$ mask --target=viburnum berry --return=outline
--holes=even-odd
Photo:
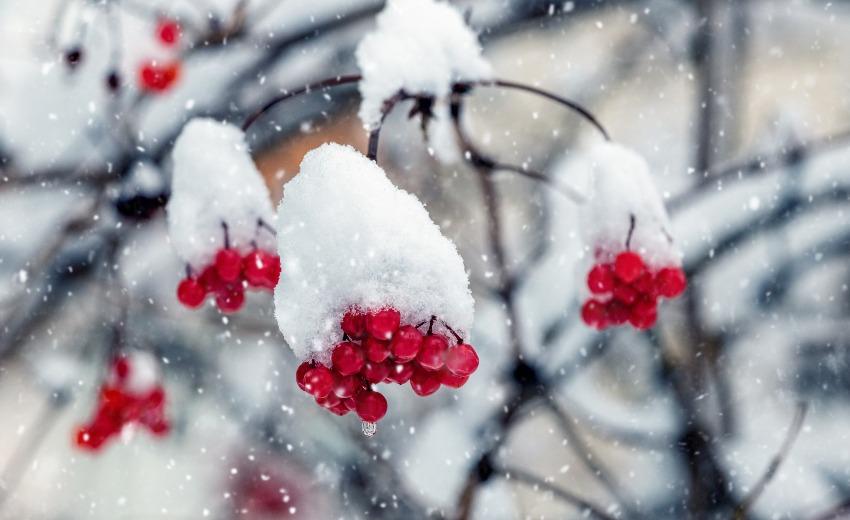
[[[173,46],[177,44],[180,38],[181,32],[180,24],[175,20],[167,18],[161,18],[158,22],[156,28],[156,36],[160,42],[167,46]]]
[[[427,396],[433,394],[439,389],[441,382],[441,376],[440,372],[431,371],[420,367],[416,367],[413,372],[410,382],[411,387],[416,394],[420,396]]]
[[[314,365],[309,362],[302,362],[298,367],[296,371],[296,381],[298,385],[301,390],[307,391],[305,383],[305,377],[308,371],[312,369]]]
[[[395,332],[397,331],[400,325],[400,313],[394,309],[383,309],[373,313],[367,314],[366,319],[366,331],[374,338],[384,340],[390,340]]]
[[[413,363],[396,363],[390,367],[390,370],[387,378],[397,384],[402,385],[408,382],[412,376],[415,367]]]
[[[353,339],[360,339],[366,334],[366,318],[365,314],[351,310],[344,314],[341,324],[341,328],[346,335]]]
[[[370,361],[376,363],[381,363],[387,359],[390,355],[389,344],[388,342],[379,340],[372,337],[368,337],[363,341],[366,358]]]
[[[462,343],[449,349],[445,358],[445,367],[452,373],[461,377],[467,377],[475,372],[479,364],[479,358],[476,352],[472,346],[466,343]]]
[[[612,292],[614,298],[627,305],[630,305],[634,303],[638,296],[638,292],[631,286],[621,282],[616,282]]]
[[[615,260],[614,272],[619,279],[627,283],[631,283],[644,273],[645,269],[645,265],[640,255],[632,251],[625,251],[618,254]]]
[[[367,382],[375,384],[383,382],[388,377],[390,370],[388,363],[378,363],[366,360],[360,374],[365,378]]]
[[[233,313],[239,311],[243,306],[245,298],[244,288],[240,285],[231,285],[224,289],[219,290],[216,295],[216,303],[219,309],[225,313]]]
[[[673,268],[670,267],[659,270],[655,277],[655,283],[659,294],[667,298],[674,298],[683,293],[687,285],[686,277],[684,271],[680,268]]]
[[[418,364],[424,369],[434,371],[440,370],[444,366],[446,354],[448,347],[448,341],[441,335],[434,334],[424,337],[420,351],[416,359]]]
[[[337,376],[334,380],[334,393],[340,398],[349,398],[354,396],[356,392],[361,386],[359,379],[355,376],[349,375],[351,376]]]
[[[175,60],[164,63],[160,63],[155,60],[151,60],[142,64],[139,69],[139,78],[140,86],[143,90],[154,93],[160,93],[169,89],[179,77],[180,71],[180,62]]]
[[[628,320],[630,324],[639,330],[643,330],[651,328],[655,323],[657,319],[657,303],[654,299],[643,297],[631,307]]]
[[[324,398],[334,389],[334,380],[332,372],[327,368],[321,365],[317,365],[306,372],[303,379],[305,390],[317,398]]]
[[[588,287],[592,294],[603,294],[609,292],[614,288],[615,280],[614,272],[610,266],[605,264],[600,264],[593,267],[589,272],[587,278]]]
[[[363,421],[373,423],[383,418],[387,411],[388,406],[386,399],[382,394],[371,390],[367,390],[359,393],[355,396],[356,412]]]
[[[344,376],[354,375],[360,372],[365,362],[365,357],[361,347],[352,342],[342,342],[336,346],[332,354],[332,363],[335,370],[340,374]]]
[[[461,388],[467,381],[469,376],[464,376],[458,375],[454,373],[447,369],[443,369],[440,373],[440,381],[442,385],[447,386],[451,388]]]
[[[203,302],[207,293],[206,289],[196,278],[187,277],[180,282],[177,289],[177,297],[181,304],[189,308],[198,308]]]
[[[581,316],[583,321],[590,326],[601,330],[605,328],[607,324],[607,319],[605,307],[605,304],[596,300],[590,299],[584,303],[581,309]]]
[[[242,269],[246,281],[252,286],[265,288],[274,289],[278,282],[281,271],[281,267],[280,258],[276,255],[260,250],[255,250],[247,254],[242,261]]]
[[[220,279],[226,282],[234,282],[238,280],[242,272],[242,260],[241,256],[237,250],[229,248],[225,248],[218,251],[215,257],[214,264],[217,272]]]
[[[424,338],[422,333],[412,325],[405,325],[400,327],[390,343],[390,350],[395,360],[400,363],[404,363],[413,360],[418,355]]]

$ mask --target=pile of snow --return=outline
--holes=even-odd
[[[244,254],[252,250],[252,242],[263,250],[274,251],[274,237],[257,225],[260,220],[274,224],[274,212],[267,187],[252,160],[242,131],[235,126],[210,119],[194,119],[186,125],[178,138],[173,151],[174,168],[171,197],[167,206],[168,221],[170,238],[180,257],[194,268],[201,269],[210,263],[218,250],[224,247],[223,223],[227,224],[230,246]]]
[[[650,267],[657,268],[681,264],[681,253],[673,242],[669,219],[661,197],[651,177],[648,164],[640,155],[622,145],[606,142],[595,145],[587,152],[557,168],[557,183],[563,184],[569,183],[586,197],[586,202],[579,207],[579,223],[582,237],[588,252],[596,256],[596,260],[610,262],[617,253],[626,249],[626,244],[634,216],[634,227],[629,245],[631,250],[638,252]]]
[[[360,42],[355,53],[363,78],[359,85],[362,101],[359,114],[365,125],[371,129],[380,125],[383,102],[402,90],[410,94],[426,94],[444,99],[451,91],[451,85],[457,81],[485,79],[491,75],[491,67],[481,54],[481,48],[475,34],[465,23],[461,14],[449,4],[430,0],[388,0],[386,8],[377,16],[377,27]]]
[[[379,166],[352,148],[336,144],[326,144],[310,152],[304,157],[299,174],[284,186],[284,196],[278,210],[278,243],[285,273],[275,291],[276,315],[282,334],[299,359],[313,358],[327,364],[331,349],[341,338],[340,321],[345,311],[353,306],[366,310],[375,310],[389,306],[399,310],[403,323],[417,323],[436,315],[464,336],[471,328],[473,316],[473,302],[464,265],[453,243],[441,234],[418,199],[393,185]]]

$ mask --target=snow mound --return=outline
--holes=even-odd
[[[210,263],[218,250],[224,247],[224,234],[223,223],[227,225],[230,246],[244,254],[252,250],[252,243],[265,250],[274,251],[274,237],[257,224],[261,220],[274,225],[274,212],[267,187],[252,160],[242,131],[235,126],[210,119],[196,118],[186,125],[177,140],[173,152],[174,169],[171,196],[167,208],[169,235],[179,256],[198,271]]]
[[[299,359],[313,358],[328,364],[332,347],[341,340],[340,321],[345,311],[354,306],[364,310],[377,310],[391,305],[401,313],[402,322],[417,323],[435,315],[464,336],[471,329],[473,315],[473,302],[463,261],[452,242],[443,236],[417,198],[393,185],[378,165],[350,147],[337,144],[325,144],[304,156],[299,174],[284,186],[284,197],[278,209],[278,245],[285,273],[275,291],[276,315],[282,334]]]
[[[363,77],[359,85],[362,100],[359,115],[369,129],[380,125],[383,102],[402,90],[412,94],[428,94],[439,98],[449,95],[453,82],[483,79],[491,75],[491,67],[481,54],[481,49],[475,33],[466,25],[461,14],[449,4],[432,0],[389,0],[385,8],[377,17],[377,28],[365,36],[356,49],[355,56]]]
[[[651,268],[657,268],[681,264],[681,253],[673,242],[669,219],[661,197],[652,180],[648,164],[640,155],[621,145],[607,142],[595,145],[586,153],[565,164],[557,174],[559,183],[568,182],[582,184],[588,200],[579,207],[579,223],[583,239],[588,250],[594,253],[600,261],[611,261],[616,254],[626,249],[626,244],[634,216],[634,227],[629,244],[631,250],[637,251]]]

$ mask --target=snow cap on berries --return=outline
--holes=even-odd
[[[274,239],[272,235],[257,228],[260,219],[270,224],[274,222],[274,213],[268,190],[251,157],[242,131],[233,125],[204,118],[190,120],[178,138],[173,151],[174,170],[171,196],[167,208],[170,237],[180,257],[195,268],[200,269],[211,263],[217,251],[225,246],[222,223],[226,223],[231,247],[244,254],[253,249],[252,242],[262,249],[274,251]]]
[[[389,0],[384,10],[377,16],[377,28],[363,38],[356,50],[356,59],[363,76],[359,86],[362,99],[359,115],[366,126],[372,128],[380,124],[383,102],[401,90],[411,94],[428,94],[440,98],[450,94],[452,82],[482,79],[491,76],[491,67],[481,54],[481,48],[476,35],[465,23],[460,12],[447,3],[430,0]]]
[[[593,254],[603,255],[596,260],[612,261],[615,255],[624,250],[631,230],[631,238],[627,248],[639,253],[648,266],[655,268],[681,264],[681,253],[674,244],[671,236],[669,219],[661,197],[654,184],[646,161],[635,152],[619,144],[605,142],[594,146],[584,155],[567,165],[563,173],[566,177],[587,174],[587,201],[579,207],[581,227],[585,242]],[[632,231],[632,220],[634,216],[634,227]]]
[[[121,386],[129,393],[135,395],[145,395],[160,384],[162,376],[157,359],[150,352],[134,350],[124,354],[122,363],[125,363],[127,368],[126,379],[121,382]],[[118,375],[113,372],[110,377],[117,380]],[[111,381],[115,383],[118,381]]]
[[[351,306],[366,311],[391,307],[399,311],[403,323],[419,323],[435,315],[462,335],[470,330],[473,317],[473,302],[464,265],[453,243],[441,234],[418,199],[393,185],[379,166],[352,148],[336,144],[326,144],[305,155],[299,174],[284,186],[284,197],[278,209],[278,246],[285,273],[275,291],[276,316],[281,330],[297,357],[304,359],[313,358],[327,365],[333,348],[340,340],[340,321]]]

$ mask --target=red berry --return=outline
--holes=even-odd
[[[606,303],[605,308],[606,316],[609,322],[615,325],[621,325],[627,322],[630,314],[630,308],[618,300],[612,299]]]
[[[686,275],[681,268],[669,267],[660,270],[656,275],[655,280],[655,284],[660,295],[669,298],[674,298],[680,295],[685,289],[687,285]]]
[[[441,376],[440,372],[429,371],[420,367],[416,367],[410,380],[411,387],[416,394],[420,396],[427,396],[432,394],[439,389],[441,382]]]
[[[352,411],[356,409],[356,402],[354,398],[344,398],[346,399],[342,399],[342,403],[346,408],[348,411]]]
[[[388,376],[389,380],[400,385],[407,383],[411,378],[415,368],[413,363],[398,363],[391,366]]]
[[[202,304],[206,295],[206,290],[198,280],[194,278],[184,278],[179,284],[177,288],[177,297],[181,304],[189,308],[197,308]]]
[[[581,319],[589,326],[601,330],[607,327],[607,314],[605,308],[605,304],[599,301],[592,299],[588,299],[583,305],[581,309]]]
[[[332,363],[335,370],[341,375],[346,376],[357,374],[363,367],[365,361],[362,349],[356,344],[352,342],[341,342],[335,348],[332,354]]]
[[[172,61],[168,63],[161,64],[154,60],[144,63],[139,70],[139,79],[141,88],[149,92],[163,92],[169,89],[179,76],[180,70],[180,61]]]
[[[630,285],[641,294],[651,297],[656,296],[656,292],[655,279],[651,273],[645,272]]]
[[[242,270],[246,280],[251,286],[263,288],[274,289],[279,279],[281,269],[280,258],[277,256],[262,250],[254,250],[246,255],[242,260]]]
[[[607,264],[598,264],[589,271],[587,278],[587,285],[592,294],[604,294],[609,292],[613,289],[615,280],[613,269]]]
[[[316,367],[310,369],[304,376],[304,382],[305,390],[316,398],[325,398],[332,392],[334,385],[334,380],[332,372],[328,368],[318,364]]]
[[[399,328],[392,340],[390,344],[390,350],[395,360],[400,363],[405,363],[415,358],[419,352],[423,341],[423,334],[417,329],[410,325],[406,325]]]
[[[418,364],[425,369],[435,371],[439,370],[444,366],[446,355],[448,348],[448,341],[443,336],[436,334],[426,336],[423,340],[422,345],[419,353],[417,359]]]
[[[354,310],[350,310],[344,314],[341,324],[342,331],[351,338],[356,339],[362,338],[365,334],[365,322],[366,318],[364,314]]]
[[[334,378],[334,394],[340,398],[349,398],[354,396],[356,392],[361,386],[361,382],[359,378],[355,376],[338,376]]]
[[[357,415],[364,421],[369,422],[376,422],[385,416],[387,409],[387,402],[385,397],[381,394],[374,391],[369,390],[358,393],[355,398]]]
[[[463,386],[468,380],[469,376],[465,376],[457,375],[453,373],[447,369],[443,369],[440,373],[440,380],[441,384],[453,388],[459,388]]]
[[[174,46],[179,40],[181,33],[181,29],[179,24],[177,21],[170,19],[164,18],[159,20],[156,29],[156,33],[158,40],[167,46]]]
[[[214,265],[206,267],[199,278],[199,281],[202,286],[208,292],[218,292],[227,288],[227,284],[220,279],[217,271]]]
[[[369,337],[363,342],[365,354],[367,359],[375,363],[381,363],[389,357],[390,353],[388,346],[388,342],[379,340],[372,337]]]
[[[470,344],[463,343],[450,348],[446,354],[445,363],[447,369],[457,376],[466,377],[475,372],[479,364],[479,358],[474,348]]]
[[[373,337],[382,340],[390,340],[399,327],[400,323],[400,314],[396,309],[388,308],[366,315],[366,331]]]
[[[218,275],[220,279],[226,282],[236,282],[240,277],[242,270],[242,259],[240,254],[236,249],[226,248],[218,251],[215,258],[214,264]]]
[[[298,367],[296,371],[296,382],[301,390],[307,391],[305,384],[305,377],[308,371],[313,368],[313,362],[302,362]]]
[[[638,296],[638,292],[630,286],[621,282],[615,284],[613,291],[613,297],[627,305],[630,305],[634,303]]]
[[[621,280],[627,283],[631,283],[644,273],[646,268],[644,263],[640,256],[636,253],[631,251],[624,251],[617,255],[615,262],[615,275]]]
[[[122,356],[116,358],[113,362],[113,370],[116,376],[119,383],[124,382],[128,376],[131,368],[128,359]]]
[[[637,329],[644,330],[651,328],[657,320],[657,303],[654,299],[648,298],[641,298],[631,307],[628,320],[631,325]]]
[[[375,384],[383,382],[388,375],[390,371],[389,363],[386,362],[382,363],[377,363],[370,361],[366,361],[361,371],[361,375],[370,383]]]
[[[245,297],[244,288],[240,285],[233,285],[224,290],[220,291],[216,296],[216,303],[221,312],[228,313],[238,312],[244,304]]]

